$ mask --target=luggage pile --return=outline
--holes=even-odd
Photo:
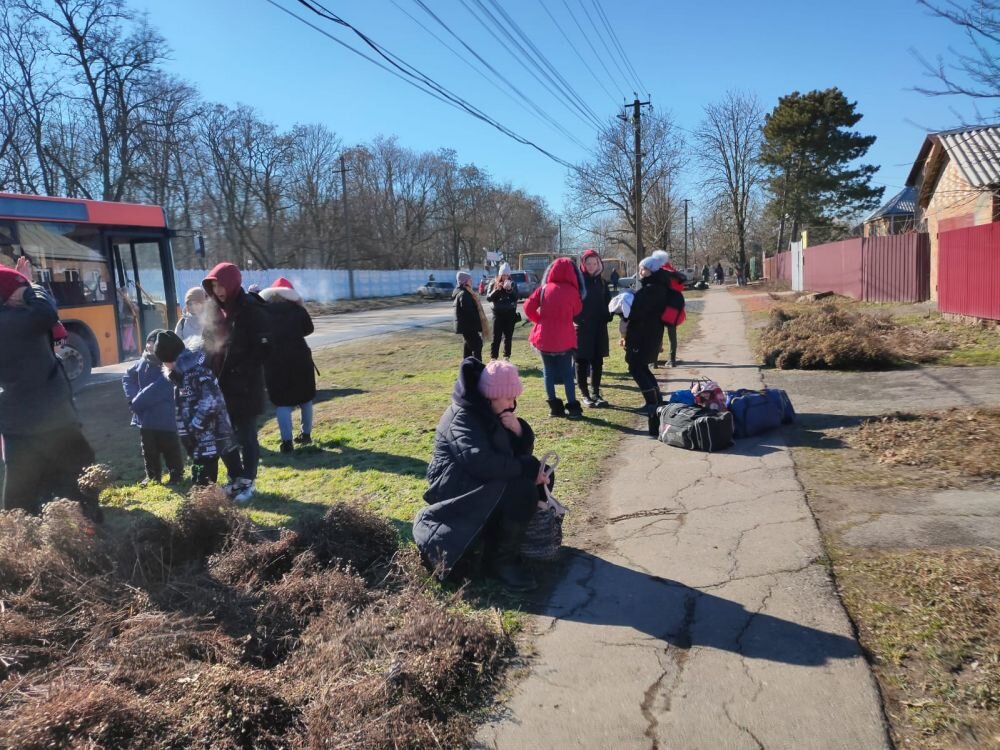
[[[712,452],[730,447],[735,439],[753,436],[795,421],[795,412],[787,393],[780,389],[724,391],[715,381],[703,379],[692,383],[690,388],[670,393],[666,404],[658,408],[650,420],[650,433],[666,444],[685,449]]]

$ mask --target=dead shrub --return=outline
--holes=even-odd
[[[827,302],[818,307],[814,304],[781,306],[772,310],[768,324],[762,331],[756,352],[765,366],[790,369],[874,370],[892,368],[928,361],[955,346],[949,336],[939,332],[929,332],[896,324],[889,316],[862,313],[852,309],[846,304]]]
[[[158,723],[154,716],[143,708],[139,700],[126,690],[107,685],[61,683],[52,687],[49,691],[19,705],[13,718],[0,715],[0,747],[15,748],[22,750],[48,750],[52,748],[131,748],[148,747]]]
[[[366,509],[344,503],[335,504],[321,519],[310,519],[302,523],[298,529],[302,546],[309,547],[321,565],[343,564],[363,574],[376,563],[389,561],[398,549],[399,535],[387,520]]]

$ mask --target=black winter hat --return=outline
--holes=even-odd
[[[154,341],[159,334],[166,332],[166,329],[154,329],[147,335],[146,339],[146,343],[148,344]]]
[[[175,362],[185,348],[183,340],[173,331],[165,330],[161,330],[156,333],[153,346],[153,353],[156,358],[162,362],[167,363]]]

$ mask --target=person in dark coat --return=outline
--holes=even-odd
[[[720,261],[718,262],[715,268],[715,279],[717,284],[721,285],[724,283],[725,273]]]
[[[239,448],[229,418],[225,400],[216,378],[209,367],[206,351],[199,349],[188,349],[178,335],[171,331],[159,331],[153,342],[153,354],[162,362],[175,393],[175,419],[181,441],[193,461],[192,476],[195,484],[204,485],[216,483],[218,478],[218,464],[220,457],[226,467],[231,485],[243,486],[244,474]],[[250,496],[244,500],[237,496],[236,502],[246,502]]]
[[[701,272],[703,283],[708,284],[710,280],[711,272],[709,266],[706,261],[703,267]]]
[[[644,409],[648,415],[658,406],[662,399],[658,383],[650,368],[659,353],[662,342],[664,327],[663,317],[670,295],[670,274],[663,269],[663,257],[655,253],[642,261],[639,266],[640,288],[635,294],[627,320],[625,336],[625,357],[631,375],[642,393],[645,403]]]
[[[265,309],[269,313],[272,338],[271,356],[265,365],[265,378],[270,400],[276,407],[276,414],[281,440],[280,449],[282,453],[290,453],[296,444],[310,445],[313,420],[313,402],[316,392],[316,370],[306,337],[314,332],[314,325],[301,297],[289,280],[281,277],[270,287],[261,291],[260,296],[266,303]],[[295,407],[299,407],[301,415],[301,432],[293,438],[292,414]]]
[[[515,415],[516,398],[524,391],[515,365],[505,361],[493,361],[486,365],[471,357],[461,363],[451,402],[437,425],[433,454],[427,470],[428,488],[423,497],[428,505],[416,514],[412,534],[425,562],[444,580],[465,559],[481,536],[487,544],[483,556],[487,573],[500,579],[509,589],[530,590],[536,586],[533,577],[522,568],[519,553],[525,530],[540,498],[539,488],[547,479],[539,460],[533,456],[535,437],[529,424]]]
[[[603,263],[598,253],[591,248],[582,253],[580,268],[583,277],[585,290],[582,311],[575,319],[577,337],[576,368],[577,383],[582,395],[582,403],[589,407],[603,407],[608,403],[603,397],[601,390],[604,359],[609,356],[608,324],[612,318],[609,309],[611,294],[603,279]]]
[[[616,293],[619,285],[620,275],[617,268],[613,268],[610,275],[610,285]]]
[[[143,356],[129,367],[122,378],[123,389],[132,413],[131,425],[139,428],[141,449],[146,477],[141,484],[160,483],[162,476],[161,454],[169,473],[168,485],[183,481],[184,461],[177,433],[173,386],[164,375],[162,363],[154,356],[153,346],[162,329],[156,329],[148,335]]]
[[[670,264],[669,255],[664,251],[658,251],[652,255],[660,255],[664,261],[662,269],[668,273],[670,279],[667,306],[663,316],[664,327],[669,339],[670,346],[669,359],[671,367],[678,367],[677,352],[678,346],[677,327],[685,322],[686,318],[684,291],[686,280],[686,276]]]
[[[455,333],[464,337],[463,357],[474,357],[481,360],[482,356],[484,325],[484,316],[478,299],[472,291],[472,276],[467,272],[459,271],[456,276],[457,287],[453,295],[455,315]]]
[[[247,502],[254,493],[260,453],[257,418],[265,409],[264,377],[263,366],[270,354],[271,342],[268,318],[259,295],[246,293],[242,288],[242,272],[232,263],[219,263],[205,278],[202,285],[211,301],[207,303],[203,325],[203,344],[207,359],[223,393],[230,420],[242,453],[244,476],[230,487],[238,502]]]
[[[52,497],[63,497],[81,502],[84,510],[93,520],[100,521],[102,517],[99,505],[80,491],[77,481],[83,470],[95,461],[94,452],[81,431],[70,384],[59,360],[54,353],[52,331],[58,321],[56,304],[41,287],[33,286],[25,276],[10,268],[0,266],[0,436],[5,473],[1,508],[9,510],[18,508],[37,514],[41,502]]]
[[[504,358],[509,359],[511,355],[513,334],[517,319],[517,310],[518,292],[516,283],[511,279],[511,269],[509,263],[504,263],[499,267],[497,277],[490,282],[486,295],[487,301],[491,303],[493,316],[493,333],[491,349],[491,360],[499,357],[501,341],[503,342]]]

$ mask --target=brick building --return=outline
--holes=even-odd
[[[923,144],[907,180],[907,186],[916,188],[915,227],[929,234],[931,251],[930,288],[932,299],[937,299],[938,259],[938,234],[945,231],[990,223],[1000,218],[1000,125],[970,127],[929,134]]]

